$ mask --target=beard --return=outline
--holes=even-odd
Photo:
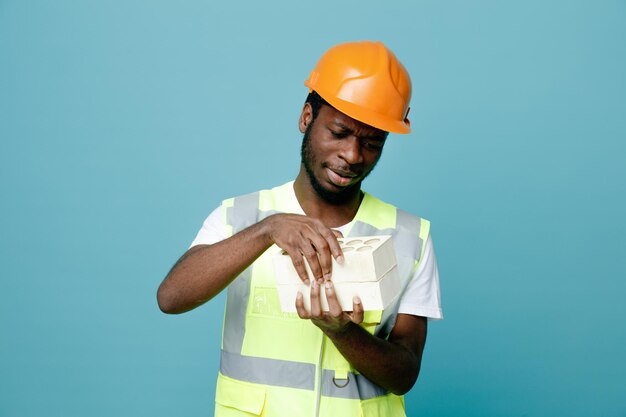
[[[301,161],[304,167],[311,185],[320,198],[328,203],[335,205],[339,205],[347,203],[357,195],[360,191],[360,187],[363,180],[373,170],[374,166],[357,182],[337,191],[325,188],[316,177],[312,168],[318,164],[313,152],[311,143],[310,132],[313,122],[307,128],[304,134],[301,149]]]

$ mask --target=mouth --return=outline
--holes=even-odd
[[[345,187],[349,185],[354,182],[357,177],[357,174],[349,172],[339,171],[328,168],[326,168],[328,173],[328,178],[332,184],[338,187]]]

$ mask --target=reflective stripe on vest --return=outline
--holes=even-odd
[[[242,272],[228,287],[223,332],[222,348],[227,345],[230,352],[241,352],[243,342],[245,327],[245,319],[250,289],[250,284],[252,272],[252,264]],[[226,221],[232,228],[233,235],[269,216],[276,213],[275,211],[270,212],[260,213],[258,209],[259,203],[259,192],[233,198],[232,206],[226,207]]]
[[[223,330],[222,347],[228,346],[230,351],[241,351],[244,336],[245,322],[246,306],[241,304],[244,299],[246,304],[249,296],[252,267],[250,266],[243,271],[228,287],[226,307]],[[227,208],[226,219],[227,223],[233,227],[233,235],[255,223],[259,194],[255,193],[236,198],[233,205]]]
[[[303,389],[312,391],[315,387],[315,365],[311,364],[273,359],[248,356],[222,351],[221,355],[220,372],[224,375],[234,379],[260,384]],[[363,400],[385,395],[390,392],[375,384],[362,375],[348,372],[346,382],[334,379],[336,371],[324,369],[322,373],[322,395],[332,397]]]
[[[324,369],[322,375],[322,395],[329,397],[334,397],[350,399],[357,399],[364,400],[389,394],[390,392],[375,384],[362,375],[348,372],[346,380],[335,380],[335,371]]]
[[[316,383],[316,364],[246,355],[241,354],[246,330],[246,317],[252,282],[252,264],[228,286],[227,300],[224,324],[220,372],[227,377],[246,382],[281,387],[296,388],[314,392]],[[405,259],[404,264],[416,267],[423,253],[425,240],[428,235],[428,222],[397,209],[393,208],[395,216],[394,223],[387,218],[382,219],[396,227],[378,228],[368,223],[368,214],[362,215],[358,214],[347,236],[362,236],[388,234],[393,235],[397,257]],[[387,391],[360,374],[352,372],[347,372],[347,380],[333,381],[335,370],[323,369],[319,387],[322,396],[354,400],[364,400],[389,395]],[[235,234],[273,214],[282,212],[265,204],[265,210],[259,209],[260,192],[228,200],[224,203],[226,223],[232,227],[232,233]],[[394,325],[399,301],[399,296],[385,312],[375,332],[379,337],[386,338]],[[272,193],[264,199],[274,203]],[[286,339],[276,343],[288,343]],[[274,191],[263,191],[270,194]]]
[[[310,390],[314,390],[315,380],[315,365],[311,364],[266,358],[262,358],[242,355],[230,352],[222,351],[221,355],[220,372],[224,375],[236,379],[259,384],[289,387]]]

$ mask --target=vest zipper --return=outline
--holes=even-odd
[[[322,338],[319,357],[317,369],[317,374],[318,372],[317,379],[316,408],[315,417],[319,417],[319,412],[321,397],[321,388],[323,371],[322,366],[323,353],[325,344],[326,337],[322,332]]]

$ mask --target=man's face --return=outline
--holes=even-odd
[[[301,150],[302,161],[312,186],[320,197],[331,204],[341,204],[348,201],[360,191],[360,185],[362,181],[373,169],[381,156],[387,133],[358,121],[327,105],[322,105],[316,119],[304,126],[301,119],[301,130],[305,131]],[[306,106],[302,117],[306,117]]]

